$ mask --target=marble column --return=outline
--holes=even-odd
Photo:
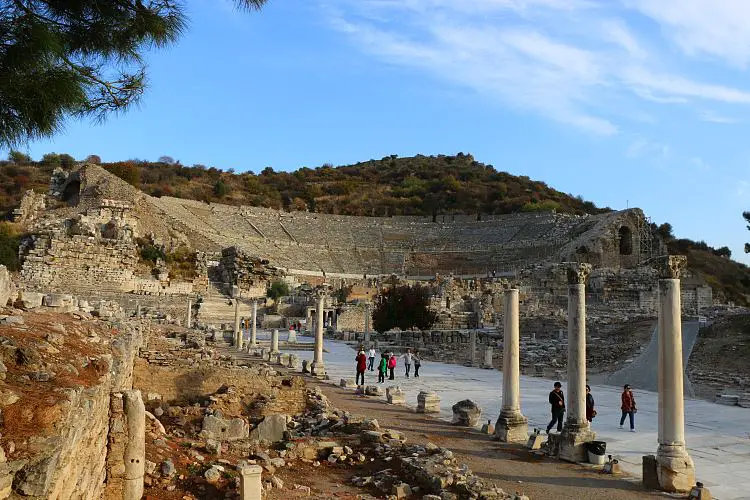
[[[370,342],[370,304],[365,302],[364,307],[364,342]]]
[[[234,328],[235,347],[238,349],[242,349],[242,331],[240,327],[239,306],[239,298],[235,298]]]
[[[595,434],[591,431],[586,416],[585,394],[586,376],[586,321],[585,298],[585,282],[592,269],[591,264],[579,263],[571,263],[567,265],[568,289],[568,359],[567,374],[568,380],[566,400],[567,415],[560,440],[560,458],[572,462],[581,462],[586,461],[587,455],[585,447],[585,443],[595,439]]]
[[[493,347],[491,346],[485,346],[484,351],[484,368],[493,368]]]
[[[686,448],[684,426],[684,374],[682,345],[680,277],[686,265],[687,260],[685,256],[663,256],[653,261],[659,273],[658,370],[658,405],[659,417],[658,446],[656,458],[657,476],[661,489],[668,492],[688,492],[695,484],[695,466]]]
[[[273,329],[271,339],[271,353],[275,353],[279,352],[279,333],[278,329]]]
[[[255,348],[257,345],[257,326],[256,328],[257,320],[257,300],[252,301],[252,307],[251,322],[250,347]]]
[[[324,331],[323,327],[324,319],[324,305],[325,297],[323,293],[319,293],[317,297],[316,312],[316,320],[315,343],[314,358],[311,367],[311,372],[314,376],[321,377],[325,375],[325,367],[323,359],[323,351]]]
[[[472,366],[476,366],[476,350],[477,334],[476,330],[471,330],[469,336],[470,361]]]
[[[192,299],[188,298],[187,305],[187,307],[186,328],[191,328],[192,326]]]
[[[528,437],[528,419],[522,415],[520,407],[520,342],[519,319],[519,289],[510,289],[505,292],[504,299],[504,336],[502,408],[495,427],[495,434],[498,440],[506,442],[525,442]]]

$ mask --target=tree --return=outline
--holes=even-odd
[[[659,236],[663,239],[667,241],[674,239],[672,225],[667,222],[662,224],[658,227],[656,231]]]
[[[45,165],[61,165],[61,159],[59,154],[53,152],[51,153],[47,153],[42,156],[41,163]]]
[[[183,3],[170,0],[120,0],[116,1],[80,0],[66,2],[57,0],[13,0],[0,3],[0,95],[0,147],[55,134],[68,116],[91,116],[101,120],[111,113],[125,110],[138,101],[145,89],[146,69],[143,54],[152,47],[163,47],[176,41],[187,26]],[[268,0],[234,0],[237,6],[248,9],[260,9]]]
[[[60,165],[64,168],[68,168],[73,167],[76,161],[74,157],[68,154],[61,154],[59,155],[59,159]]]
[[[278,280],[280,281],[274,281],[267,290],[267,297],[275,301],[281,297],[288,296],[290,292],[289,286],[286,282]]]
[[[164,163],[168,165],[171,165],[175,163],[175,161],[173,157],[164,155],[166,156],[160,156],[158,160],[156,160],[160,163]]]
[[[93,154],[88,156],[87,156],[85,160],[86,163],[91,163],[99,165],[102,161],[100,156],[98,155]]]
[[[28,163],[32,161],[31,157],[28,155],[19,151],[11,150],[8,156],[8,160],[15,163]]]
[[[437,319],[437,314],[429,308],[429,291],[426,287],[402,285],[403,286],[394,286],[380,293],[375,300],[375,307],[373,313],[373,328],[380,333],[397,327],[403,330],[408,330],[413,328],[424,329],[430,328]]]
[[[747,212],[743,212],[743,216],[746,222],[750,223],[750,211],[745,211]],[[750,243],[746,243],[745,246],[745,253],[750,253]],[[750,225],[748,225],[746,229],[750,230]]]
[[[727,246],[723,246],[714,250],[713,251],[714,254],[721,257],[731,258],[731,251]]]
[[[227,193],[228,189],[226,185],[223,180],[220,179],[215,183],[213,191],[216,196],[220,198],[224,197]]]

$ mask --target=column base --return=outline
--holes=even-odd
[[[310,371],[312,375],[319,378],[323,378],[326,374],[325,370],[325,366],[323,362],[319,362],[313,361],[310,365]]]
[[[576,463],[581,462],[586,462],[588,457],[585,443],[595,440],[597,434],[590,430],[588,423],[576,423],[566,422],[560,437],[560,441],[559,458],[563,460]]]
[[[495,427],[495,438],[501,442],[520,443],[525,443],[528,439],[528,419],[519,412],[507,412],[503,411],[498,418]]]
[[[693,462],[687,451],[683,445],[663,445],[659,445],[656,457],[657,467],[657,476],[659,484],[661,490],[668,492],[677,492],[682,493],[689,492],[695,484],[695,467]]]

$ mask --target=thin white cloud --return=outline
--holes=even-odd
[[[734,66],[745,68],[750,62],[750,30],[747,23],[750,18],[750,2],[743,0],[625,0],[625,5],[635,9],[659,23],[665,36],[689,56],[698,56],[705,55],[718,58]]]
[[[712,170],[712,166],[706,162],[700,157],[694,157],[690,159],[690,161],[694,166],[701,170],[707,171]]]
[[[728,117],[715,113],[711,111],[705,111],[700,114],[702,120],[708,122],[720,124],[733,124],[738,122],[738,120],[733,118]]]
[[[325,0],[338,6],[332,21],[334,26],[365,51],[388,63],[421,70],[436,77],[479,92],[510,107],[532,111],[541,116],[597,134],[610,135],[619,132],[619,121],[632,121],[634,116],[653,116],[652,108],[667,105],[701,106],[705,110],[711,102],[750,105],[750,92],[727,85],[696,80],[670,71],[657,52],[631,29],[614,4],[576,0]],[[703,120],[720,117],[706,112],[701,116]],[[641,8],[639,1],[634,0],[630,6]]]
[[[642,158],[646,157],[651,158],[664,159],[670,155],[671,149],[669,145],[643,138],[638,138],[631,143],[626,151],[626,155],[631,158]]]

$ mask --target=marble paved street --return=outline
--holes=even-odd
[[[710,488],[715,498],[722,500],[750,499],[750,409],[723,406],[700,400],[686,399],[686,443],[696,466],[696,478]],[[416,397],[420,390],[436,391],[441,397],[441,417],[451,419],[451,405],[463,399],[471,399],[482,407],[484,419],[495,423],[501,408],[502,372],[440,363],[423,362],[419,379],[404,378],[403,361],[399,360],[394,381],[387,381],[385,385],[399,385],[406,393],[407,402],[416,407]],[[642,454],[655,454],[657,447],[657,394],[634,387],[638,409],[635,433],[629,433],[627,420],[624,430],[619,429],[620,409],[620,388],[597,385],[592,387],[598,414],[592,425],[599,438],[607,442],[607,453],[618,458],[629,473],[640,476]],[[521,376],[521,406],[523,414],[529,418],[529,428],[540,427],[544,430],[549,419],[548,393],[555,381]],[[355,352],[345,343],[326,341],[325,365],[330,378],[337,383],[340,378],[354,379]],[[367,372],[366,384],[377,383],[376,372]],[[297,351],[302,359],[312,359],[312,351]],[[310,342],[311,338],[300,338],[301,341]]]

